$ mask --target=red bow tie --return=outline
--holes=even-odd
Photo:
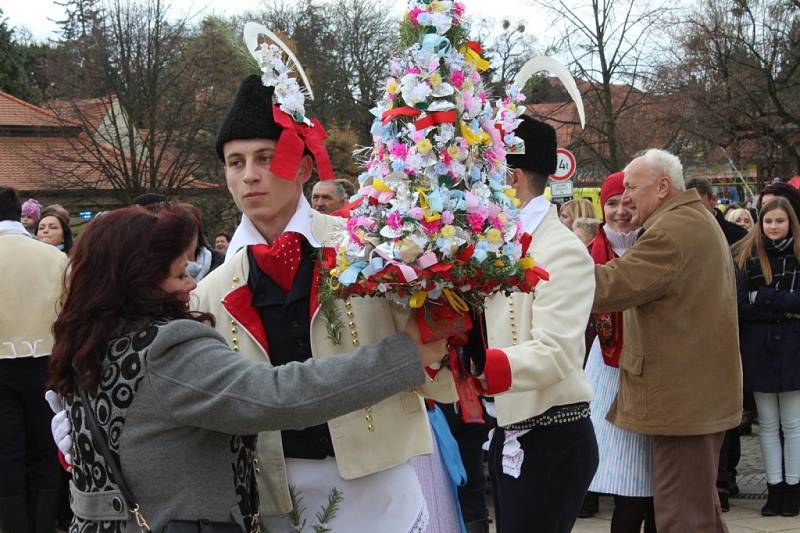
[[[290,232],[279,235],[274,241],[272,245],[266,244],[259,244],[251,246],[256,262],[263,273],[269,277],[282,289],[284,293],[288,293],[300,265],[303,237],[299,233]]]

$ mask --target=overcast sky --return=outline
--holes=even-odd
[[[65,11],[52,0],[0,0],[0,6],[10,27],[23,27],[28,29],[38,42],[57,37],[57,25],[52,21],[62,19]],[[524,20],[534,35],[547,29],[548,25],[544,19],[544,14],[541,8],[532,7],[531,0],[461,0],[467,5],[467,14],[477,18],[487,17],[496,19],[509,18],[513,21]],[[269,5],[269,0],[183,0],[169,0],[171,10],[176,14],[196,14],[199,21],[204,16],[210,14],[222,14],[227,15],[238,14],[248,10],[257,10],[260,5]],[[396,10],[399,17],[406,2],[398,1]],[[549,39],[539,39],[546,44]]]

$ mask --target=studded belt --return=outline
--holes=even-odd
[[[578,403],[552,407],[543,413],[534,417],[512,424],[501,427],[505,430],[527,430],[541,427],[545,427],[570,423],[579,421],[590,417],[590,407],[588,402],[580,402]]]

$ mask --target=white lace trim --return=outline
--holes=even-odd
[[[427,507],[428,506],[424,503],[417,518],[410,530],[409,533],[426,533],[429,525],[430,519],[429,513]]]
[[[639,227],[626,233],[621,233],[614,230],[608,224],[604,224],[603,230],[615,254],[620,257],[630,248],[635,244],[639,231]]]

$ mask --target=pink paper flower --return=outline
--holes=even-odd
[[[456,16],[460,18],[464,13],[465,9],[465,8],[464,4],[460,2],[456,2],[453,6],[453,11]]]
[[[467,216],[467,220],[473,232],[482,232],[484,224],[485,217],[480,213],[476,211],[468,214]]]
[[[386,219],[388,224],[391,229],[397,230],[401,228],[403,223],[402,217],[398,212],[394,211],[388,214]]]
[[[461,90],[465,77],[463,71],[455,70],[450,73],[450,83],[457,88]]]
[[[417,27],[419,23],[417,19],[420,14],[424,11],[418,7],[415,7],[408,12],[408,16],[412,24],[412,27]]]
[[[454,220],[454,216],[452,212],[447,210],[442,212],[441,217],[442,222],[447,225],[451,224]]]
[[[504,226],[503,221],[498,217],[489,217],[488,221],[491,226],[499,230],[502,230]]]
[[[407,157],[408,151],[407,147],[404,143],[399,143],[392,146],[391,151],[393,156],[403,160]]]

